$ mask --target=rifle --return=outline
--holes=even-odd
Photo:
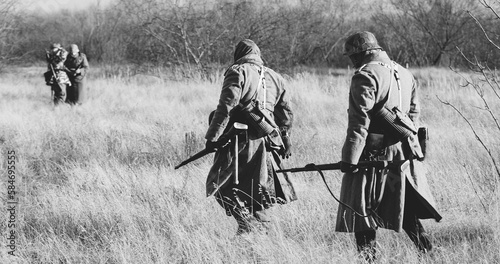
[[[59,79],[56,74],[52,64],[50,61],[49,64],[52,74],[52,76],[49,82],[52,87],[53,83],[53,79],[55,79],[56,82],[59,82]],[[54,96],[55,92],[51,86],[51,98],[54,99]]]
[[[328,185],[322,170],[340,170],[340,162],[336,163],[324,164],[318,164],[310,163],[302,167],[286,169],[277,170],[276,172],[282,172],[280,173],[291,172],[295,172],[316,171],[319,173],[324,183],[332,197],[340,204],[350,209],[355,214],[361,217],[368,217],[373,215],[377,217],[376,213],[372,210],[366,215],[360,213],[353,208],[347,204],[339,200],[334,194]],[[407,161],[405,160],[401,161],[361,161],[356,165],[360,168],[372,168],[376,169],[395,168],[402,166],[400,165]]]
[[[317,171],[330,170],[340,170],[340,162],[336,162],[338,163],[320,164],[317,165],[313,163],[308,164],[303,167],[301,167],[286,169],[277,170],[278,173],[293,172]],[[378,169],[391,168],[395,168],[401,165],[404,161],[361,161],[356,165],[360,168],[373,168]]]
[[[59,79],[55,72],[54,68],[53,67],[52,63],[49,63],[53,76],[54,79],[55,77],[56,82],[59,82]]]
[[[220,147],[224,147],[228,142],[234,138],[235,144],[235,150],[237,147],[237,136],[245,132],[249,127],[245,124],[235,122],[231,128],[225,133],[220,137],[216,144],[216,145]],[[185,165],[206,155],[216,151],[215,149],[208,149],[206,148],[195,154],[189,158],[181,162],[181,163],[174,167],[175,170]],[[238,163],[237,159],[238,155],[235,155],[236,159],[235,163]],[[237,177],[235,177],[236,182]]]
[[[68,69],[72,76],[72,77],[76,77],[78,73],[75,72],[83,67],[83,63],[82,63],[75,68]]]

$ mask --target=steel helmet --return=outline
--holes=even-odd
[[[72,53],[78,53],[79,51],[79,49],[77,45],[75,44],[71,44],[69,48],[69,51]]]
[[[61,44],[57,43],[53,43],[52,45],[51,43],[50,49],[52,50],[56,49],[60,49],[62,47]]]
[[[348,56],[359,53],[364,51],[376,49],[381,49],[375,36],[371,32],[365,31],[355,33],[349,37],[347,39],[344,45],[344,55]]]

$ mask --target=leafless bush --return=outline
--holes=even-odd
[[[457,50],[468,66],[469,71],[465,73],[455,68],[451,67],[453,71],[461,76],[464,82],[463,87],[470,87],[477,95],[482,103],[482,106],[476,106],[476,114],[485,113],[487,118],[478,120],[472,116],[466,116],[463,110],[449,102],[439,99],[442,103],[453,108],[461,117],[465,121],[479,143],[485,151],[493,168],[494,174],[489,188],[492,193],[498,188],[500,180],[500,153],[495,143],[487,139],[496,138],[500,133],[500,125],[499,121],[500,111],[500,79],[496,69],[492,69],[487,62],[482,61],[476,56],[469,56],[464,53],[461,48],[457,46]],[[467,13],[477,26],[476,30],[482,33],[485,44],[494,48],[500,54],[500,46],[490,36],[487,29],[483,25],[477,18],[473,12],[468,11]],[[493,6],[486,0],[479,0],[480,4],[491,12],[500,20],[500,17]],[[480,133],[480,128],[488,131]],[[470,174],[469,178],[473,181]]]
[[[11,49],[13,48],[11,44],[11,37],[16,30],[15,23],[13,15],[13,11],[15,7],[16,0],[0,0],[0,72],[3,64],[10,59]]]

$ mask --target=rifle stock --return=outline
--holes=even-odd
[[[340,170],[340,162],[336,162],[338,163],[320,164],[317,165],[313,163],[308,164],[303,167],[301,167],[286,169],[277,170],[276,172],[280,173],[291,172],[301,172],[322,170]],[[360,168],[374,168],[378,169],[391,168],[397,167],[406,161],[361,161],[356,165]]]

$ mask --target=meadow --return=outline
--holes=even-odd
[[[93,68],[88,79],[89,94],[87,102],[77,107],[62,106],[54,108],[50,101],[50,88],[43,83],[43,67],[11,68],[0,75],[0,144],[2,152],[0,187],[2,206],[0,217],[1,244],[0,263],[308,263],[359,263],[353,235],[333,232],[338,204],[330,195],[317,172],[297,173],[292,176],[299,199],[292,203],[271,208],[273,221],[269,235],[235,236],[236,223],[226,215],[213,198],[205,196],[205,181],[212,159],[210,155],[175,171],[173,166],[203,148],[208,115],[216,106],[222,81],[221,72],[215,72],[212,78],[169,78],[165,76],[131,75],[105,76]],[[430,130],[429,154],[426,160],[429,182],[443,219],[440,223],[430,220],[422,220],[434,243],[435,250],[420,257],[406,234],[383,230],[378,231],[379,263],[500,263],[500,180],[491,161],[463,119],[452,108],[441,103],[438,99],[451,102],[467,116],[498,162],[500,158],[500,136],[487,112],[480,109],[482,101],[472,89],[459,86],[462,82],[458,75],[446,69],[427,68],[412,70],[421,83],[420,97],[423,108],[421,120]],[[352,70],[345,69],[296,72],[287,77],[296,121],[292,130],[293,154],[285,163],[286,167],[301,166],[311,162],[318,163],[338,162],[346,128],[348,87]],[[15,229],[8,226],[10,216],[7,210],[8,164],[9,151],[16,152],[15,185],[19,201],[16,208]],[[338,194],[340,188],[341,172],[329,170],[326,175],[330,187]],[[13,229],[16,236],[15,256],[8,255],[8,237]]]

